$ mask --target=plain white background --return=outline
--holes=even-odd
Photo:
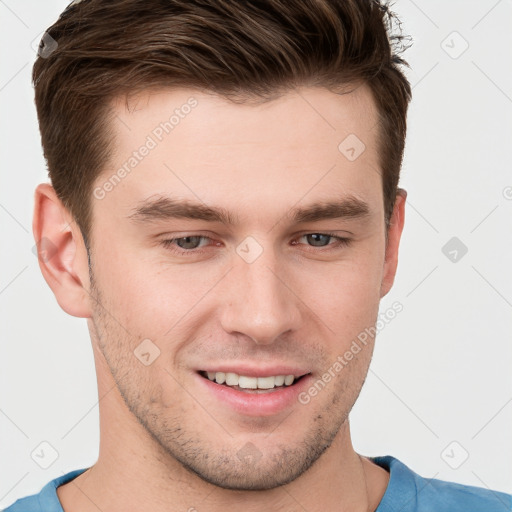
[[[378,335],[375,353],[367,381],[352,414],[354,448],[364,455],[394,454],[421,475],[512,492],[512,380],[512,283],[510,265],[512,254],[512,76],[510,66],[512,50],[511,0],[448,1],[398,0],[393,8],[402,18],[404,32],[413,37],[413,46],[404,54],[411,67],[407,73],[413,88],[406,153],[400,186],[409,191],[396,285],[382,303],[382,313],[398,300],[404,308]],[[34,187],[46,178],[30,79],[31,70],[40,36],[66,6],[65,1],[23,2],[0,0],[0,107],[1,180],[0,195],[0,317],[1,335],[0,382],[0,507],[7,506],[17,498],[37,491],[57,475],[93,464],[98,454],[99,434],[96,380],[86,320],[70,317],[61,310],[39,271],[31,228]],[[43,448],[51,456],[52,450],[47,443],[56,451],[56,460],[45,470],[30,455]]]

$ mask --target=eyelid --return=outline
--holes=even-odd
[[[311,251],[319,253],[324,253],[347,247],[354,241],[351,238],[343,237],[333,232],[325,231],[306,231],[300,234],[295,235],[292,241],[293,242],[308,235],[315,234],[327,236],[335,240],[335,243],[332,243],[325,246],[312,246],[305,244],[301,244],[307,246],[307,251]],[[174,236],[164,239],[159,243],[163,246],[178,256],[187,255],[201,255],[208,247],[212,246],[212,244],[189,250],[180,248],[174,244],[175,241],[185,238],[197,237],[213,241],[213,239],[207,235],[199,233],[186,233],[179,236]],[[294,243],[291,245],[299,245],[298,243]]]
[[[335,239],[336,243],[325,246],[321,246],[317,247],[308,245],[308,250],[313,250],[318,249],[317,253],[318,252],[326,252],[330,250],[335,250],[340,247],[347,247],[354,241],[350,238],[338,235],[334,232],[324,231],[309,231],[301,234],[294,239],[300,238],[312,234],[317,234],[331,237],[331,238]]]

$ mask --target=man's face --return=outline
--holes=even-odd
[[[128,408],[158,443],[164,455],[169,455],[211,483],[227,488],[250,489],[272,488],[295,479],[313,464],[332,442],[346,420],[364,382],[373,349],[372,338],[317,394],[307,392],[348,349],[361,332],[375,324],[382,288],[385,247],[384,211],[377,145],[377,114],[368,89],[362,87],[342,96],[321,89],[305,88],[260,105],[234,104],[220,97],[190,90],[169,90],[140,96],[128,112],[122,99],[115,103],[116,152],[111,163],[94,185],[92,247],[93,292],[99,299],[89,325]],[[296,383],[262,391],[244,390],[211,381],[204,372],[237,373],[251,378],[296,374]],[[297,210],[342,201],[350,197],[368,204],[366,216],[351,203],[353,216],[296,216]],[[165,199],[224,211],[231,219],[187,218]],[[273,379],[262,379],[260,385],[272,385]],[[336,237],[351,239],[348,245],[339,242]]]

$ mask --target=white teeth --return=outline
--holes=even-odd
[[[275,386],[282,386],[285,382],[285,376],[281,375],[282,376],[276,376],[275,379]]]
[[[234,386],[238,385],[239,381],[239,377],[237,374],[228,372],[228,373],[225,374],[225,379],[226,377],[225,383],[230,386]]]
[[[239,387],[246,389],[257,389],[258,387],[258,378],[256,377],[239,376],[239,381],[238,383]]]
[[[295,381],[295,375],[284,375],[264,377],[252,377],[240,375],[230,372],[206,372],[209,380],[214,381],[219,384],[225,384],[229,386],[238,386],[244,389],[273,389],[274,387],[289,386]]]
[[[275,385],[276,377],[271,376],[269,377],[258,377],[257,380],[257,387],[260,389],[272,389]]]

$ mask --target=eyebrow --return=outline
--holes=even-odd
[[[180,200],[169,197],[159,197],[153,199],[149,198],[141,202],[128,217],[135,222],[155,222],[176,219],[190,219],[221,223],[227,225],[239,225],[239,217],[222,207],[211,207],[204,204],[188,200]],[[304,207],[294,207],[284,217],[291,222],[296,224],[308,222],[315,222],[328,219],[363,219],[371,216],[371,209],[366,202],[352,195],[348,195],[338,200],[323,201]]]

